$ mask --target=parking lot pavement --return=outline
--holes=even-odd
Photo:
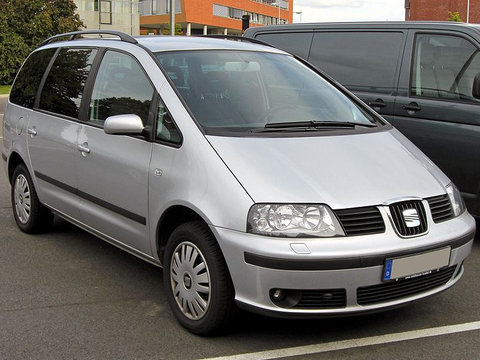
[[[464,331],[369,345],[368,339],[398,338],[398,333],[421,334],[423,330],[435,333],[452,325],[474,324],[480,320],[480,240],[475,242],[472,254],[466,262],[466,270],[462,280],[452,288],[438,295],[390,312],[350,318],[315,320],[292,320],[272,319],[244,313],[233,323],[228,334],[214,338],[202,338],[190,334],[177,325],[168,307],[162,287],[162,270],[140,260],[61,220],[56,220],[51,233],[33,236],[20,233],[11,214],[8,183],[4,174],[0,174],[0,359],[199,359],[250,353],[249,359],[260,358],[258,353],[266,351],[275,357],[287,355],[282,349],[296,347],[298,351],[289,359],[476,359],[480,351],[479,330]],[[327,345],[343,343],[348,345],[349,341],[357,346],[326,352],[322,350]],[[313,354],[305,352],[305,346],[317,346],[318,351]]]

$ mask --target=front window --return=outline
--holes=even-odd
[[[279,129],[284,124],[290,128],[292,123],[313,124],[357,124],[361,126],[375,126],[372,117],[319,75],[289,55],[247,51],[181,51],[156,54],[158,59],[197,120],[208,134],[232,132],[256,132],[269,127]]]

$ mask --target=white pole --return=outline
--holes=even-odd
[[[175,35],[175,0],[170,0],[170,35],[173,36]]]
[[[467,15],[466,22],[469,23],[469,19],[470,7],[470,0],[467,0]]]

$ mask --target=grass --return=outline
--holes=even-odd
[[[10,93],[11,85],[0,85],[0,95],[3,94],[8,94]]]

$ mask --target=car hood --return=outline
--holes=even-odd
[[[409,141],[395,129],[357,134],[307,137],[237,137],[207,136],[208,140],[227,166],[256,203],[324,203],[336,209],[382,204],[386,202],[406,197],[429,197],[445,193],[444,186],[450,181],[434,164]]]

